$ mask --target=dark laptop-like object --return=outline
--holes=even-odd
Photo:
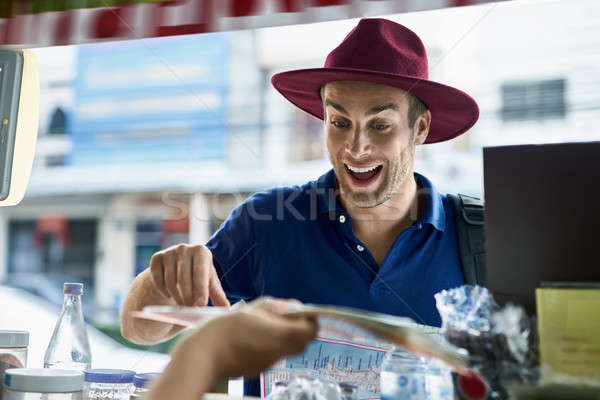
[[[600,142],[574,143],[493,147],[484,149],[485,221],[487,252],[488,286],[498,303],[503,304],[508,301],[525,306],[531,315],[535,312],[535,288],[541,286],[542,282],[600,282]]]

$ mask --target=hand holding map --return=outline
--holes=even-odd
[[[448,343],[436,340],[426,333],[428,327],[430,331],[435,328],[418,325],[412,319],[344,307],[307,304],[293,304],[288,314],[308,315],[338,319],[357,326],[369,332],[380,339],[427,358],[439,359],[450,366],[456,372],[462,374],[469,374],[468,353]],[[245,303],[238,303],[231,307],[192,307],[170,306],[146,306],[143,311],[134,313],[135,317],[189,327],[195,326],[207,319],[235,311],[245,306]]]

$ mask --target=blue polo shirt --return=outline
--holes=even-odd
[[[285,298],[294,298],[303,302],[347,306],[413,318],[418,323],[436,326],[441,326],[433,295],[439,291],[459,286],[464,283],[458,247],[453,207],[448,197],[439,193],[427,178],[419,174],[414,174],[419,190],[425,197],[423,214],[408,228],[398,235],[380,267],[368,249],[354,234],[350,216],[335,198],[335,171],[331,170],[318,179],[300,186],[277,188],[254,194],[233,211],[229,217],[207,243],[207,247],[212,251],[214,264],[223,286],[230,300],[250,300],[263,295]]]

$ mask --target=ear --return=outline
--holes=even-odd
[[[415,122],[413,127],[414,139],[414,145],[420,145],[424,143],[428,135],[430,127],[431,121],[431,111],[427,110],[419,116]]]

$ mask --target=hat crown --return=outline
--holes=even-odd
[[[371,18],[361,20],[357,26],[348,34],[339,46],[329,53],[325,62],[324,68],[347,68],[380,72],[389,74],[402,75],[423,79],[428,79],[428,64],[426,51],[424,45],[416,34],[407,28],[397,23],[384,19]]]

